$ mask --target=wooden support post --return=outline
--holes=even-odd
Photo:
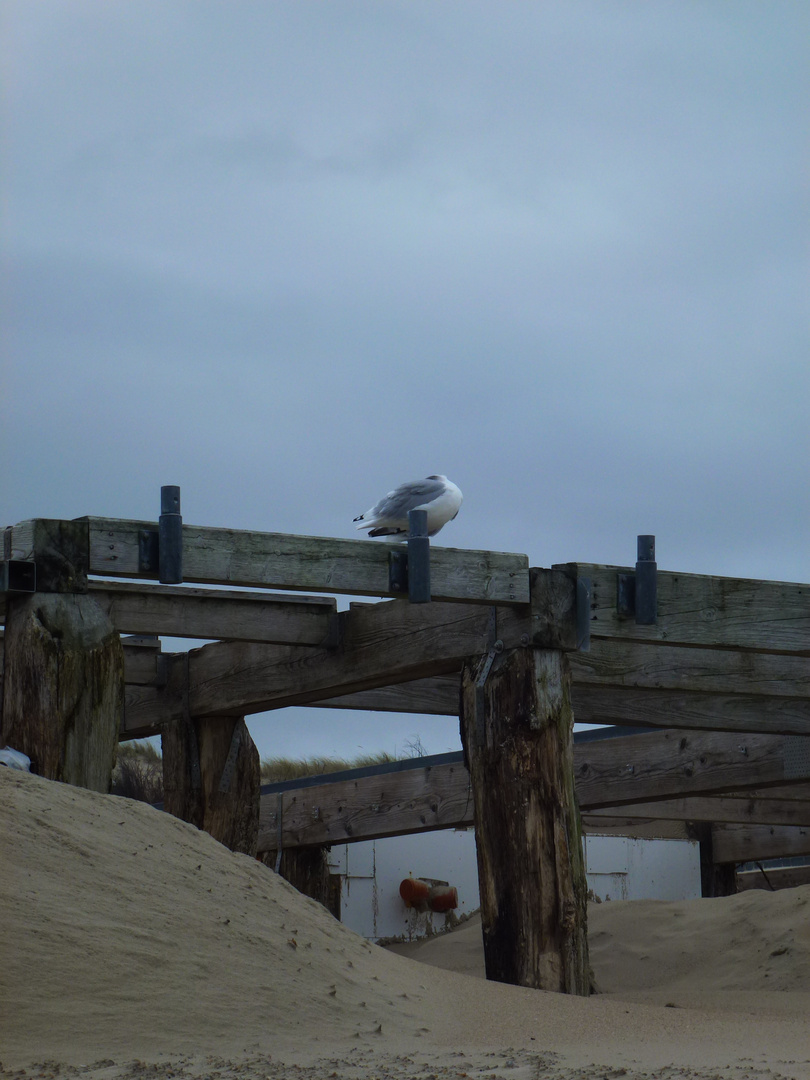
[[[256,856],[259,822],[260,774],[259,756],[243,718],[220,716],[168,722],[161,731],[164,769],[164,810],[195,825],[232,850]]]
[[[324,846],[303,848],[294,848],[282,851],[278,873],[301,893],[321,903],[336,918],[340,919],[340,877],[330,873],[328,862],[328,848]],[[269,850],[259,855],[263,862],[275,870],[277,860],[278,850]]]
[[[736,879],[736,865],[732,863],[717,864],[714,860],[713,827],[710,822],[694,822],[686,821],[687,836],[691,839],[699,842],[699,850],[701,885],[701,896],[705,898],[733,895],[737,892]]]
[[[4,696],[0,745],[8,745],[29,755],[37,772],[47,778],[106,793],[110,788],[119,732],[124,713],[124,661],[120,639],[106,615],[87,593],[46,592],[10,598],[6,619]]]
[[[461,734],[470,773],[473,796],[486,970],[488,979],[547,990],[587,996],[591,985],[587,940],[587,889],[573,768],[573,724],[568,663],[563,651],[526,647],[497,652],[487,672],[489,657],[466,661],[462,675]]]

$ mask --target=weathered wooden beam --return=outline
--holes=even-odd
[[[757,787],[762,788],[810,778],[810,768],[792,765],[797,738],[767,735],[741,735],[717,732],[693,733],[675,730],[666,730],[624,738],[604,739],[581,744],[575,748],[577,790],[582,811],[701,794],[722,794],[731,790]]]
[[[689,730],[715,730],[788,735],[810,733],[810,701],[797,698],[644,689],[581,684],[575,683],[571,689],[576,722],[627,727],[682,728]],[[309,703],[319,707],[419,713],[450,716],[458,714],[458,680],[454,674]],[[572,662],[582,654],[570,654]]]
[[[777,868],[770,867],[748,871],[737,871],[736,877],[737,891],[741,892],[753,889],[759,889],[770,891],[810,884],[810,864]]]
[[[303,645],[328,645],[337,609],[336,599],[329,597],[305,597],[254,592],[216,590],[131,583],[113,583],[90,581],[90,592],[119,632],[133,634],[153,634],[192,638],[221,639]]]
[[[717,802],[718,816],[708,820],[721,820],[727,808],[743,814],[746,788],[753,788],[767,811],[797,822],[805,812],[801,802],[783,798],[790,787],[776,787],[780,798],[770,807],[767,794],[759,790],[763,782],[780,782],[784,777],[785,740],[775,735],[742,742],[733,736],[687,737],[687,746],[681,747],[681,732],[657,732],[576,744],[573,749],[577,796],[584,818],[594,831],[609,831],[621,823],[656,819],[666,821],[672,808],[681,806],[686,820],[702,820],[701,806]],[[282,794],[283,847],[334,844],[473,824],[473,807],[467,771],[460,762],[376,774],[286,790]],[[275,793],[262,797],[259,850],[277,846],[278,798]],[[726,795],[730,776],[742,794],[712,801],[698,796],[714,789]],[[643,788],[656,794],[640,805],[637,793]],[[807,792],[807,782],[796,781],[796,790]]]
[[[736,825],[714,825],[712,831],[714,860],[718,863],[736,863],[810,855],[810,826]]]
[[[462,762],[391,771],[363,777],[285,790],[281,794],[282,848],[292,848],[348,842],[358,839],[375,839],[414,832],[466,826],[473,824],[472,803],[468,773]],[[261,795],[258,851],[277,848],[279,829],[279,796],[275,792]]]
[[[764,733],[801,736],[810,733],[810,699],[696,692],[576,685],[573,691],[575,714],[579,723],[690,729],[696,731],[734,731],[744,733]]]
[[[810,825],[810,796],[804,800],[770,798],[760,795],[756,797],[735,797],[717,796],[693,797],[623,805],[620,810],[623,820],[666,820],[777,825]],[[618,814],[616,808],[588,810],[588,820],[592,827],[597,827],[599,820],[614,820]]]
[[[400,544],[221,529],[183,525],[183,573],[186,581],[204,584],[220,584],[252,588],[268,588],[379,596],[395,596],[389,585],[389,553],[403,550]],[[436,547],[431,547],[431,583],[433,599],[472,603],[525,604],[529,603],[529,567],[526,555]],[[139,532],[157,529],[156,523],[98,518],[89,518],[90,570],[97,575],[136,578],[150,577],[139,568]]]
[[[630,642],[619,639],[593,638],[589,652],[572,653],[570,660],[573,684],[578,687],[686,691],[706,694],[760,696],[772,698],[810,698],[810,662],[803,656],[703,647],[682,647],[654,642]]]
[[[316,701],[309,704],[317,707],[374,711],[457,716],[459,711],[460,665],[459,671],[448,675],[416,680],[396,685]]]
[[[810,656],[810,585],[779,582],[683,574],[659,571],[657,622],[653,625],[638,625],[634,619],[620,616],[617,611],[617,574],[633,572],[633,568],[577,563],[559,567],[571,574],[591,578],[591,636],[641,641],[657,641],[668,644],[700,645],[792,653]]]
[[[693,840],[694,838],[688,834],[686,822],[677,820],[648,818],[601,817],[595,818],[586,812],[582,815],[583,829],[586,835],[609,836],[617,836],[638,839],[660,839]]]
[[[460,604],[410,605],[402,600],[361,606],[341,616],[342,635],[338,648],[325,649],[232,642],[215,642],[188,653],[188,702],[193,715],[241,715],[294,705],[302,705],[337,696],[456,671],[464,657],[487,652],[490,633],[490,609]],[[178,693],[183,687],[182,677],[170,673],[166,688],[137,694],[128,688],[125,730],[163,722],[181,714]],[[528,612],[500,607],[497,611],[497,635],[507,648],[516,645],[532,631]],[[182,662],[174,660],[172,669]]]
[[[4,558],[15,560],[33,560],[36,564],[36,587],[38,592],[86,592],[89,567],[89,536],[87,518],[72,520],[44,519],[32,519],[6,529],[4,533]]]

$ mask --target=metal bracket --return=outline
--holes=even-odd
[[[169,485],[161,487],[161,512],[159,520],[159,582],[166,584],[178,584],[183,582],[183,567],[182,518],[180,512],[180,486]]]
[[[36,565],[34,561],[5,559],[0,562],[0,593],[34,593],[36,589]]]
[[[407,550],[396,549],[389,551],[389,591],[404,594],[408,592],[408,555]]]
[[[141,529],[138,533],[138,567],[139,573],[159,573],[159,534],[157,530]]]
[[[413,510],[408,512],[409,530],[407,541],[407,550],[392,550],[389,554],[389,591],[396,593],[407,593],[410,603],[428,603],[431,599],[430,566],[430,542],[427,530],[427,510]]]
[[[238,755],[242,740],[244,721],[238,720],[234,728],[230,748],[223,770],[218,790],[222,793],[226,793],[230,791],[232,781]]]
[[[620,617],[634,617],[637,625],[654,625],[657,620],[657,564],[655,560],[655,537],[651,535],[638,535],[637,540],[637,560],[634,574],[621,573],[617,575],[617,612]]]

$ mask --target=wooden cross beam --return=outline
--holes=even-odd
[[[335,628],[337,605],[335,598],[153,585],[142,583],[89,581],[90,593],[121,634],[152,635],[318,646],[328,645]]]
[[[303,705],[340,694],[355,692],[456,671],[465,657],[487,652],[491,633],[490,609],[466,604],[409,605],[405,600],[360,606],[342,616],[340,641],[336,648],[326,649],[218,641],[188,654],[188,683],[186,687],[186,662],[183,656],[172,658],[165,687],[127,687],[125,733],[131,738],[183,714],[184,698],[192,716],[242,715],[295,705]],[[534,625],[529,611],[512,608],[497,608],[497,638],[507,650],[530,640]]]
[[[576,743],[573,750],[577,797],[584,816],[608,806],[615,818],[636,813],[641,799],[653,804],[698,796],[785,784],[785,740],[778,736],[755,736],[741,741],[739,737],[721,733],[691,735],[676,730]],[[283,846],[288,847],[335,843],[473,825],[473,806],[467,772],[461,761],[427,767],[420,767],[282,791]],[[275,847],[278,826],[276,793],[262,797],[259,849]],[[653,817],[656,812],[645,805],[642,817]]]
[[[378,596],[394,596],[389,584],[390,552],[403,550],[399,544],[210,528],[183,525],[183,579],[191,582],[253,588],[267,588]],[[527,604],[529,600],[529,567],[526,555],[436,547],[431,547],[431,583],[433,599],[475,603]],[[90,574],[133,578],[150,576],[139,568],[139,533],[157,528],[154,523],[88,517]]]
[[[810,586],[803,584],[673,573],[658,570],[657,579],[657,622],[652,625],[638,625],[633,618],[621,616],[617,609],[618,574],[632,574],[633,568],[571,563],[560,567],[573,576],[587,577],[591,582],[591,636],[637,641],[659,642],[668,645],[683,644],[792,653],[810,657]]]

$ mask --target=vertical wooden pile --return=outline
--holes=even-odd
[[[243,717],[211,716],[170,722],[163,727],[162,738],[164,781],[164,810],[195,825],[232,850],[256,856],[259,829],[260,767],[259,755]]]
[[[573,769],[573,717],[570,695],[570,676],[565,650],[576,647],[576,583],[558,571],[533,571],[532,600],[536,626],[542,627],[525,647],[499,650],[496,626],[489,656],[468,660],[462,674],[461,731],[473,792],[486,971],[489,979],[541,989],[587,996],[591,985],[587,939],[587,887]]]
[[[110,621],[87,592],[87,574],[89,563],[87,522],[35,520],[15,529],[15,543],[20,546],[6,557],[36,561],[36,592],[8,597],[7,604],[1,745],[8,745],[29,755],[39,775],[101,792],[109,792],[124,704],[124,668],[121,642]]]

